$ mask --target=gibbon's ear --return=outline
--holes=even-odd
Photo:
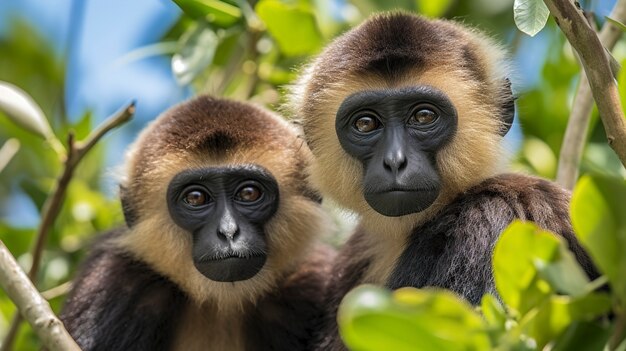
[[[128,228],[132,228],[132,227],[136,222],[138,218],[137,217],[136,209],[131,205],[130,199],[130,195],[125,187],[120,185],[119,190],[122,207],[124,218]]]
[[[501,118],[504,123],[500,133],[503,137],[507,134],[513,124],[515,112],[515,98],[512,92],[511,85],[509,78],[505,78],[503,82],[502,93]]]

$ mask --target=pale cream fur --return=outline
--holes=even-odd
[[[235,312],[228,314],[221,313],[215,307],[207,306],[200,308],[191,304],[186,306],[178,333],[173,343],[174,347],[173,351],[204,351],[208,350],[243,351],[245,346],[243,342],[242,325],[242,313]],[[211,344],[210,348],[206,347]]]

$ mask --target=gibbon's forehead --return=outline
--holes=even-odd
[[[201,96],[178,105],[163,113],[145,133],[140,143],[141,147],[135,154],[135,174],[142,174],[168,155],[205,155],[209,158],[219,159],[237,150],[255,150],[260,153],[266,150],[289,150],[295,148],[294,141],[297,137],[296,133],[280,117],[253,105],[227,100],[218,99],[205,96]]]
[[[348,74],[374,73],[386,78],[394,79],[403,75],[409,68],[414,74],[417,67],[423,70],[454,61],[455,66],[467,69],[478,80],[485,80],[486,74],[473,47],[467,41],[468,29],[447,21],[429,19],[412,14],[396,13],[376,15],[334,41],[322,55],[321,59],[324,71]]]

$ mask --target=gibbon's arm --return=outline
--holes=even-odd
[[[184,296],[170,281],[154,272],[144,264],[131,258],[122,252],[117,252],[106,244],[108,240],[121,232],[106,233],[94,247],[74,282],[73,293],[69,297],[60,317],[70,333],[84,350],[143,350],[150,351],[167,350],[180,312],[183,308]]]
[[[387,283],[388,287],[395,289],[405,286],[423,287],[428,286],[437,286],[452,290],[466,298],[471,304],[478,304],[483,294],[489,292],[496,293],[492,273],[492,256],[493,248],[501,232],[515,219],[529,220],[565,238],[580,264],[592,279],[598,276],[588,256],[576,240],[572,229],[568,211],[570,194],[549,181],[524,175],[505,174],[488,179],[462,194],[433,219],[417,228],[412,232],[407,245]]]

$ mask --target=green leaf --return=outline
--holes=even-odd
[[[571,323],[555,342],[552,351],[586,350],[587,351],[603,351],[610,335],[611,329],[606,327],[600,326],[598,323],[585,321]]]
[[[450,8],[454,1],[452,0],[441,0],[437,1],[427,0],[418,0],[416,4],[419,12],[425,16],[435,18],[443,16],[449,8]]]
[[[598,268],[606,275],[613,290],[622,300],[626,302],[626,279],[623,279],[626,273],[626,182],[620,179],[588,175],[581,178],[574,190],[572,198],[571,211],[572,223],[577,236],[588,251]]]
[[[551,263],[538,259],[534,262],[540,276],[542,278],[549,282],[554,289],[558,292],[573,296],[581,296],[589,292],[587,288],[590,282],[585,272],[578,263],[574,255],[568,249],[563,242],[559,247],[559,257],[556,261]]]
[[[207,22],[199,21],[196,26],[192,27],[181,37],[180,42],[181,48],[179,52],[172,57],[172,69],[179,84],[184,85],[188,84],[209,65],[212,63],[216,51],[219,43],[219,38]]]
[[[574,298],[567,296],[553,296],[538,308],[537,314],[529,324],[530,336],[534,338],[537,343],[537,349],[541,350],[545,345],[559,337],[565,330],[568,326],[577,321],[591,321],[609,311],[611,307],[611,299],[609,295],[605,293],[594,293],[578,298]]]
[[[0,112],[2,112],[11,120],[16,124],[28,131],[45,139],[49,139],[53,137],[53,132],[43,112],[37,103],[33,100],[31,96],[18,87],[6,82],[0,81]]]
[[[256,5],[255,10],[280,48],[282,53],[288,56],[294,56],[309,55],[318,51],[321,47],[323,41],[312,10],[303,3],[287,3],[277,0],[261,0]]]
[[[504,329],[506,321],[507,320],[505,311],[503,307],[497,299],[493,295],[489,294],[485,294],[482,298],[481,303],[481,310],[484,317],[487,322],[491,327]]]
[[[212,0],[173,0],[187,15],[195,19],[205,20],[221,27],[226,27],[230,26],[239,20],[242,16],[241,10],[236,6],[226,1]]]
[[[626,31],[626,25],[619,21],[615,19],[611,18],[607,16],[605,16],[605,19],[613,24],[623,31]]]
[[[522,149],[522,154],[533,169],[536,174],[546,178],[555,178],[558,162],[557,158],[553,151],[547,143],[539,138],[529,136],[524,141]]]
[[[349,348],[357,350],[436,350],[440,351],[451,350],[489,350],[490,344],[483,319],[465,302],[450,292],[409,288],[400,289],[393,294],[382,288],[365,285],[357,288],[347,294],[339,308],[338,318],[341,335]]]
[[[552,290],[549,284],[538,276],[534,263],[537,258],[551,263],[559,256],[559,239],[552,233],[542,230],[532,223],[517,221],[513,221],[503,232],[495,246],[493,261],[495,282],[498,292],[508,307],[523,315],[548,297]]]
[[[516,26],[523,32],[532,37],[542,30],[546,24],[549,15],[549,11],[543,0],[514,0],[514,18]]]

